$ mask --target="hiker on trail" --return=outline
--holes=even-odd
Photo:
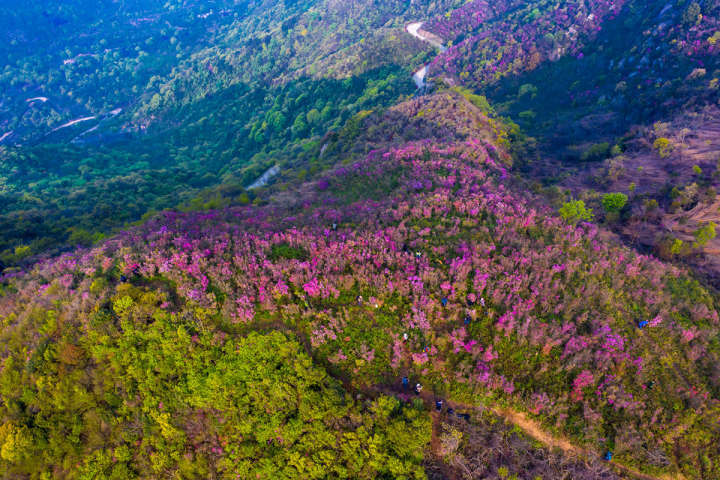
[[[415,254],[416,258],[421,258],[422,256],[422,252],[418,251]]]
[[[407,332],[406,332],[404,333],[403,334],[403,340],[406,341],[407,341],[409,337]]]
[[[335,231],[336,231],[338,226],[337,223],[333,223],[332,226],[332,230]]]
[[[447,297],[443,297],[441,300],[441,303],[443,307],[447,306],[448,301]]]
[[[409,385],[409,378],[407,377],[402,377],[402,384],[403,388],[407,388]]]
[[[418,382],[415,386],[415,393],[419,395],[422,390],[423,386],[419,383]]]
[[[431,349],[429,346],[425,346],[424,348],[424,352],[429,353],[430,353]]]
[[[435,402],[435,406],[437,411],[441,411],[442,409],[443,404],[443,400],[438,400]]]
[[[480,302],[483,307],[485,306],[485,302],[484,297],[481,297]]]
[[[363,299],[362,295],[358,295],[356,298],[358,304],[362,304],[363,303]]]
[[[464,323],[465,325],[469,325],[470,324],[472,319],[471,318],[469,315],[467,315],[464,320]]]

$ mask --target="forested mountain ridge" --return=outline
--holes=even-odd
[[[8,54],[3,76],[0,154],[0,223],[6,234],[0,241],[0,265],[10,266],[59,245],[86,244],[117,227],[140,218],[143,214],[188,203],[203,189],[225,184],[235,197],[252,200],[252,193],[242,191],[274,163],[278,152],[296,152],[361,111],[389,105],[413,92],[410,58],[423,54],[427,47],[402,32],[404,18],[421,8],[404,2],[252,2],[219,4],[108,2],[105,9],[79,1],[24,9],[7,6],[1,19],[7,24]],[[37,16],[53,33],[41,52],[35,52],[36,32],[29,27]],[[441,11],[450,1],[422,7],[422,11]]]
[[[226,37],[242,33],[248,36],[273,27],[283,18],[292,17],[306,10],[312,2],[249,1],[185,2],[127,1],[121,2],[75,0],[61,3],[51,2],[29,6],[6,3],[1,12],[4,39],[2,52],[6,62],[2,78],[5,127],[19,139],[26,139],[22,128],[55,127],[76,117],[85,117],[131,106],[150,89],[160,76],[168,75],[175,64]],[[27,134],[44,133],[30,130]]]
[[[138,91],[112,92],[128,104],[43,135],[7,136],[0,148],[2,272],[0,276],[0,475],[12,478],[180,478],[651,479],[713,479],[720,476],[720,296],[699,267],[701,247],[713,246],[712,176],[707,170],[714,151],[715,4],[681,1],[665,6],[636,1],[400,2],[319,0],[310,2],[118,3],[106,14],[80,1],[43,11],[17,12],[10,35],[20,43],[34,12],[66,34],[90,18],[146,19],[148,39],[161,24],[186,26],[199,42],[180,49],[148,80],[137,77]],[[633,209],[663,192],[655,178],[690,178],[694,184],[671,194],[676,208],[708,221],[663,262],[631,240]],[[641,164],[654,175],[630,189],[628,165]],[[625,110],[635,111],[634,124],[592,122]],[[671,174],[680,162],[701,156],[705,161],[686,176]],[[602,168],[617,167],[601,192],[591,186]],[[671,94],[667,103],[637,113],[645,100]],[[127,23],[102,21],[94,28],[122,33]],[[693,134],[675,130],[690,119],[705,128]],[[582,88],[592,92],[564,104],[556,89],[573,96]],[[675,232],[692,225],[675,210]],[[425,76],[418,90],[412,74],[424,66]],[[594,75],[609,62],[617,71]],[[613,75],[628,76],[619,88]]]
[[[597,453],[612,449],[618,462],[652,474],[680,472],[692,479],[717,471],[718,325],[716,298],[681,271],[614,245],[589,224],[570,226],[510,183],[503,128],[456,92],[447,92],[405,103],[341,136],[324,151],[342,158],[347,147],[363,140],[378,147],[355,163],[333,167],[310,181],[268,197],[264,206],[235,207],[205,213],[165,214],[98,246],[37,265],[31,273],[4,279],[2,399],[4,468],[27,474],[54,467],[60,475],[222,475],[236,473],[274,478],[307,474],[314,478],[341,476],[370,479],[387,472],[423,478],[421,451],[429,438],[427,414],[419,404],[409,412],[391,401],[369,409],[374,415],[336,424],[337,411],[305,413],[306,398],[298,403],[299,414],[275,408],[279,393],[256,394],[254,380],[235,370],[242,364],[253,370],[249,357],[227,358],[227,369],[212,358],[223,351],[255,356],[245,343],[261,341],[249,331],[279,329],[304,340],[313,359],[356,391],[372,396],[375,386],[395,387],[405,375],[442,398],[487,405],[508,404],[527,411]],[[381,429],[383,460],[364,460],[366,453],[344,450],[331,465],[324,451],[333,445],[312,439],[323,431],[281,419],[319,415],[321,428]],[[498,463],[476,467],[478,478],[510,471],[522,479],[553,464],[536,465],[533,470],[497,459]],[[301,399],[318,389],[290,379],[301,372],[285,372],[272,384],[284,392],[292,384]],[[217,395],[232,385],[249,396],[239,407]],[[274,434],[242,424],[241,416],[277,426]],[[306,459],[287,463],[277,455],[297,455]],[[268,411],[268,420],[242,412]],[[276,335],[261,342],[286,342]]]
[[[348,77],[329,64],[320,69],[316,64],[326,58],[372,39],[379,30],[397,28],[420,10],[404,1],[377,2],[369,0],[346,2],[311,0],[287,2],[276,0],[233,2],[227,1],[209,2],[90,2],[76,0],[24,8],[7,4],[2,11],[5,66],[0,82],[3,88],[3,134],[13,132],[3,141],[20,143],[43,134],[74,119],[101,115],[119,108],[130,110],[133,128],[145,127],[156,111],[186,105],[229,86],[241,84],[279,85],[304,73],[320,77]],[[362,58],[355,73],[386,64],[387,59],[369,64]],[[453,1],[446,0],[431,8],[423,7],[422,15],[452,6]],[[343,63],[351,55],[343,54]]]

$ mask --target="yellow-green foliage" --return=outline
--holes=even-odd
[[[430,420],[422,408],[402,408],[397,398],[381,396],[366,406],[357,404],[325,370],[316,366],[297,341],[279,332],[241,336],[202,332],[198,318],[178,317],[156,307],[163,296],[123,284],[109,309],[98,308],[90,323],[96,326],[85,336],[68,334],[56,340],[58,316],[53,310],[37,316],[44,317],[43,338],[28,368],[22,358],[7,357],[0,374],[0,471],[8,475],[37,477],[50,469],[65,478],[250,478],[257,479],[392,478],[425,479],[421,461],[430,436]]]
[[[694,233],[695,240],[694,247],[704,247],[708,242],[716,237],[716,227],[717,225],[713,222],[708,222],[701,227],[697,229]]]
[[[593,214],[592,209],[586,207],[584,201],[580,200],[574,200],[565,202],[559,210],[561,217],[569,223],[576,223],[580,221],[591,221],[593,218]]]
[[[487,99],[484,95],[479,95],[475,94],[469,89],[457,86],[450,89],[461,94],[470,102],[478,108],[487,115],[494,115],[495,111],[494,110]]]
[[[653,146],[658,153],[662,159],[668,157],[673,149],[673,147],[669,139],[663,137],[659,137],[654,141]]]
[[[25,460],[29,455],[32,444],[32,439],[26,427],[19,427],[11,422],[0,425],[0,458],[8,462],[19,463]]]

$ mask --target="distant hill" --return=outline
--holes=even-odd
[[[528,137],[520,161],[524,176],[542,181],[544,185],[568,189],[551,192],[559,203],[572,197],[580,197],[599,214],[603,214],[602,194],[620,192],[630,197],[620,216],[609,215],[608,225],[634,244],[667,258],[690,262],[717,283],[719,265],[715,254],[719,247],[714,233],[698,243],[695,237],[711,232],[720,219],[714,209],[719,151],[714,139],[717,117],[713,108],[719,100],[720,54],[720,7],[714,2],[621,2],[528,3],[521,7],[511,2],[472,2],[423,26],[453,45],[430,64],[430,74],[470,88],[486,96],[498,113],[511,117]]]
[[[140,219],[143,214],[191,202],[203,189],[224,184],[241,196],[244,189],[275,163],[276,152],[295,153],[361,111],[386,107],[414,93],[410,76],[416,61],[431,49],[404,32],[404,19],[427,14],[428,8],[397,1],[379,3],[365,0],[352,2],[331,1],[178,3],[168,2],[52,2],[44,7],[6,5],[0,19],[7,56],[0,74],[0,206],[0,225],[6,233],[0,241],[0,268],[18,264],[36,254],[69,245],[87,244],[116,228]],[[429,10],[440,11],[454,2],[447,0]]]

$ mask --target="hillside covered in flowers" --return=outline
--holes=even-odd
[[[46,0],[0,6],[0,313],[0,479],[120,479],[711,480],[720,479],[720,206],[720,2],[707,0],[642,1],[638,0],[166,0]]]
[[[720,284],[720,265],[717,258],[720,244],[714,229],[720,221],[716,201],[720,147],[717,141],[720,64],[720,5],[711,1],[648,2],[625,0],[619,1],[535,2],[471,2],[422,24],[425,31],[443,38],[449,48],[429,62],[429,74],[438,83],[461,85],[487,97],[497,114],[512,119],[523,133],[526,150],[518,164],[523,176],[537,181],[537,188],[543,188],[559,210],[566,201],[582,200],[598,221],[622,236],[628,244],[671,261],[692,265],[716,286]],[[619,194],[627,198],[617,209],[605,209],[603,197]]]
[[[614,478],[627,471],[701,479],[720,477],[720,322],[717,296],[682,269],[627,249],[592,223],[563,220],[510,174],[507,130],[454,90],[447,90],[368,116],[325,141],[327,167],[302,180],[269,188],[254,205],[187,213],[165,212],[90,249],[79,250],[3,277],[0,292],[0,472],[15,478],[438,478],[448,475],[471,475],[465,478],[560,478]],[[587,462],[579,464],[504,430],[498,416],[504,409],[521,413],[585,452]],[[403,377],[423,388],[418,396],[402,385]],[[469,415],[461,422],[447,410],[451,404]],[[514,445],[505,455],[490,445]],[[612,464],[598,460],[611,451]],[[364,151],[352,150],[363,138]]]

